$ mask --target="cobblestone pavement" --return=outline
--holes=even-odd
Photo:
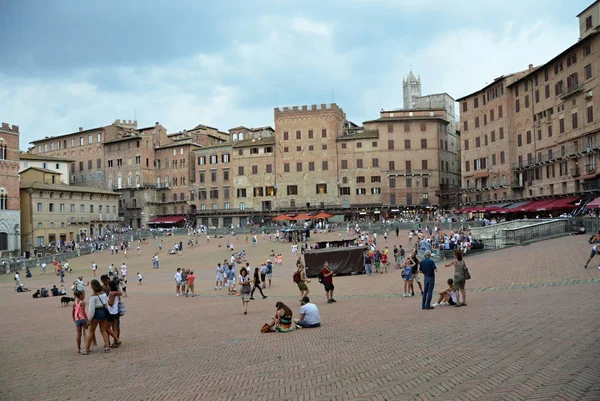
[[[314,280],[309,286],[322,315],[323,325],[320,329],[306,329],[284,334],[259,334],[260,327],[274,312],[274,303],[280,299],[297,311],[297,290],[291,279],[294,264],[288,245],[260,242],[257,248],[247,247],[252,265],[265,258],[271,248],[287,256],[283,267],[276,268],[273,287],[265,290],[269,298],[250,302],[248,315],[242,315],[240,299],[214,290],[214,263],[228,256],[215,242],[185,251],[183,257],[161,255],[161,270],[152,270],[149,258],[155,246],[145,247],[142,256],[128,255],[129,275],[144,274],[144,286],[130,279],[130,296],[126,298],[127,314],[122,320],[123,346],[106,355],[97,346],[89,356],[77,355],[70,308],[60,308],[58,299],[33,299],[27,294],[14,293],[12,277],[0,277],[1,352],[5,372],[0,377],[0,400],[17,400],[283,400],[600,400],[600,313],[596,305],[600,290],[600,272],[594,263],[583,269],[590,248],[584,237],[567,237],[466,258],[473,279],[468,282],[468,306],[463,308],[439,307],[431,311],[420,310],[420,298],[401,298],[399,271],[392,269],[386,275],[335,277],[337,304],[325,304],[322,287]],[[176,266],[196,266],[198,298],[175,297],[172,276]],[[104,253],[69,261],[88,280],[92,258],[104,269],[110,262],[121,265],[121,258]],[[58,283],[56,276],[40,276],[34,271],[35,277],[25,284],[33,288]],[[438,265],[437,291],[452,273],[452,269]]]

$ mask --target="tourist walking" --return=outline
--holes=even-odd
[[[328,262],[324,262],[323,268],[321,272],[322,280],[326,294],[328,304],[329,303],[333,303],[337,302],[333,297],[335,287],[333,283],[333,276],[334,272],[329,268]]]
[[[240,295],[243,305],[243,311],[246,316],[247,313],[247,306],[250,300],[251,286],[251,281],[248,272],[245,268],[241,268],[239,277]]]
[[[304,297],[308,295],[309,291],[307,284],[311,282],[306,276],[305,267],[303,263],[297,264],[297,270],[293,276],[293,280],[297,285],[300,292],[300,301]]]
[[[261,286],[260,272],[258,267],[256,267],[254,273],[253,287],[252,290],[250,294],[250,300],[254,300],[254,299],[253,295],[255,290],[258,289],[265,300],[268,297],[264,295]]]
[[[266,261],[267,273],[268,287],[270,288],[272,284],[273,266],[273,264],[271,260],[269,259]]]
[[[455,260],[454,260],[444,266],[449,267],[454,266],[454,278],[453,282],[455,287],[457,300],[456,301],[456,307],[467,306],[466,299],[466,292],[465,288],[466,280],[466,265],[463,259],[462,251],[456,249],[455,254]],[[462,296],[462,302],[461,299],[461,294]]]
[[[222,289],[224,279],[225,269],[219,262],[216,270],[217,276],[216,274],[216,279],[215,290],[219,290]]]
[[[419,266],[419,270],[423,273],[424,277],[424,288],[422,298],[422,309],[425,310],[434,309],[431,304],[433,289],[435,285],[435,273],[437,268],[434,262],[430,259],[431,255],[431,251],[426,251],[424,259],[420,261]]]

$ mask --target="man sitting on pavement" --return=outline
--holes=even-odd
[[[318,308],[314,303],[310,303],[310,300],[308,296],[304,296],[301,301],[300,315],[300,319],[295,319],[296,328],[313,328],[320,327],[321,322],[319,313]]]

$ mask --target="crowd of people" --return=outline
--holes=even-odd
[[[404,284],[404,297],[414,296],[417,287],[422,294],[422,309],[432,309],[439,305],[466,306],[465,273],[466,267],[462,258],[463,252],[457,249],[455,259],[446,267],[454,267],[455,275],[447,281],[448,285],[440,294],[437,302],[432,304],[432,295],[437,268],[431,258],[432,249],[448,242],[459,244],[473,239],[461,232],[446,234],[437,227],[411,230],[409,241],[411,245],[408,257],[403,247],[394,245],[392,249],[387,246],[388,232],[383,233],[378,242],[377,233],[361,232],[357,225],[350,230],[357,238],[344,246],[365,246],[364,263],[366,275],[392,273],[395,266],[401,273],[401,279]],[[77,353],[87,356],[92,345],[96,343],[96,333],[99,327],[104,353],[121,346],[120,318],[125,312],[123,298],[127,296],[128,270],[124,261],[118,269],[113,262],[107,267],[107,274],[103,274],[97,279],[98,264],[92,262],[93,279],[85,283],[81,275],[74,281],[71,290],[73,305],[73,319],[76,329]],[[268,298],[267,291],[273,284],[273,267],[282,264],[283,256],[271,250],[269,258],[253,267],[247,261],[246,250],[235,251],[233,241],[227,241],[226,248],[232,255],[216,266],[215,291],[227,289],[227,294],[241,298],[243,314],[248,314],[248,308],[257,291],[264,300]],[[277,302],[273,318],[262,327],[263,332],[287,332],[299,329],[320,327],[321,319],[318,306],[309,299],[311,280],[308,276],[302,256],[305,250],[319,248],[319,244],[295,243],[291,243],[291,253],[297,260],[293,280],[298,287],[300,307],[295,319],[292,309],[282,302]],[[195,297],[195,275],[193,269],[178,268],[174,274],[176,296]],[[49,290],[43,288],[36,291],[33,297],[65,296],[69,293],[64,284],[64,276],[72,272],[68,262],[53,261],[54,272],[60,279],[60,289],[55,285]],[[335,272],[326,261],[316,276],[325,293],[328,304],[336,303],[334,280]],[[120,254],[125,259],[132,244],[125,241],[107,248],[114,257]],[[159,269],[159,253],[163,248],[163,240],[157,238],[158,251],[152,257],[153,269]],[[166,249],[168,253],[182,255],[184,242],[179,241]],[[15,279],[17,291],[30,291],[21,284],[18,272]],[[136,247],[138,257],[141,253],[141,246],[148,243],[140,240]],[[197,240],[191,239],[188,243],[188,248],[197,245]],[[425,253],[422,261],[417,258],[418,250]],[[142,284],[143,276],[137,272],[138,284]],[[46,274],[46,263],[41,263],[42,274]],[[413,237],[417,239],[413,245]]]

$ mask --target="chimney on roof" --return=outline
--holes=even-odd
[[[83,127],[79,127],[79,132],[82,132],[83,131]]]
[[[530,72],[533,71],[533,64],[529,64],[529,66],[528,67]]]

